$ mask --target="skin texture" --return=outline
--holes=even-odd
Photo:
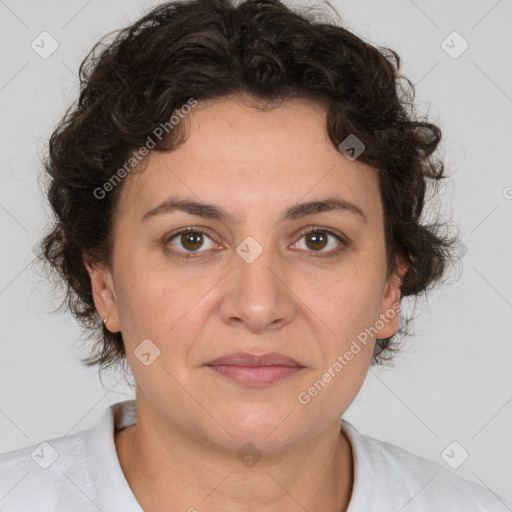
[[[89,266],[96,308],[112,332],[121,330],[135,379],[139,423],[117,433],[115,439],[121,467],[139,503],[147,511],[166,510],[257,511],[347,510],[353,483],[352,449],[339,427],[339,419],[359,392],[370,365],[375,339],[371,339],[308,404],[299,403],[298,394],[307,390],[348,350],[357,336],[400,302],[400,275],[386,276],[383,214],[376,170],[358,161],[350,161],[330,143],[325,130],[326,110],[322,105],[295,98],[270,111],[257,110],[230,97],[200,102],[185,119],[188,140],[178,148],[165,154],[151,153],[142,172],[129,176],[123,188],[114,226],[113,267]],[[292,357],[306,367],[291,377],[263,387],[247,387],[203,366],[216,357],[239,351],[258,353],[278,352]],[[213,204],[226,210],[234,219],[224,222],[175,211],[140,221],[144,213],[172,195]],[[326,211],[278,223],[282,211],[295,204],[334,196],[350,202],[362,209],[367,219],[348,212]],[[189,260],[178,256],[188,251],[179,235],[170,242],[168,234],[190,226],[207,230],[203,243]],[[338,231],[350,241],[345,246],[330,234],[323,244],[315,245],[303,231],[310,226]],[[145,338],[157,346],[161,354],[147,367],[133,353]],[[250,235],[264,251],[249,264],[235,250]],[[250,441],[263,456],[251,468],[241,463],[236,453]],[[383,339],[398,331],[398,313],[376,335]],[[401,261],[400,274],[407,269]]]

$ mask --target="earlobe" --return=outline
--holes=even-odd
[[[93,297],[97,312],[109,331],[114,332],[120,331],[116,306],[116,299],[111,270],[104,263],[92,263],[84,257],[84,263],[87,269],[91,282],[91,286]]]
[[[401,288],[403,280],[409,266],[404,257],[398,255],[395,259],[395,269],[388,281],[386,287],[386,291],[382,301],[379,326],[382,326],[376,338],[383,339],[388,338],[394,335],[399,330],[400,312]]]

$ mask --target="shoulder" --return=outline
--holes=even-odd
[[[14,512],[29,510],[37,510],[41,512],[55,510],[60,500],[66,499],[72,508],[80,506],[80,510],[91,510],[91,503],[87,498],[87,494],[93,494],[93,483],[88,465],[86,443],[86,432],[81,432],[73,435],[56,438],[6,453],[0,454],[0,490],[1,504],[7,506],[6,510]]]
[[[354,426],[342,419],[342,428],[347,434],[352,446],[355,467],[353,496],[348,512],[355,512],[360,510],[359,504],[364,504],[364,508],[374,510],[398,510],[402,507],[408,511],[469,511],[502,512],[512,509],[512,502],[480,484],[466,480],[458,476],[449,469],[440,464],[416,455],[401,447],[360,434]]]
[[[12,512],[26,512],[30,510],[41,512],[52,512],[74,510],[85,512],[111,512],[119,510],[126,512],[142,512],[124,476],[117,457],[114,437],[116,428],[121,429],[134,423],[138,419],[135,400],[127,400],[109,406],[97,424],[91,428],[71,435],[59,437],[0,455],[0,509]]]

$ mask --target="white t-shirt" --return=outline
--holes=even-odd
[[[111,405],[96,426],[91,429],[6,453],[0,455],[0,512],[143,512],[127,483],[118,460],[114,439],[114,431],[131,425],[137,421],[136,403],[133,399]],[[348,512],[418,512],[429,511],[470,512],[474,511],[503,512],[512,510],[512,502],[475,483],[462,479],[443,466],[415,455],[400,447],[360,434],[353,425],[342,419],[340,424],[351,443],[354,459],[354,485]]]

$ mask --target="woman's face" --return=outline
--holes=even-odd
[[[312,438],[337,422],[361,388],[371,360],[376,339],[393,335],[398,327],[399,280],[387,281],[383,214],[376,171],[357,160],[351,161],[331,144],[326,133],[326,111],[320,105],[294,99],[271,111],[256,110],[230,99],[200,102],[182,122],[186,122],[188,138],[178,149],[165,153],[151,153],[144,171],[126,178],[115,220],[112,273],[101,266],[91,271],[96,305],[103,318],[109,312],[108,329],[122,332],[128,360],[137,383],[137,399],[146,412],[166,423],[230,449],[238,448],[249,440],[261,450],[272,451]],[[294,359],[302,366],[271,382],[251,381],[259,375],[265,377],[270,369],[236,371],[239,380],[207,365],[217,358],[239,352],[255,354],[278,353]],[[162,205],[171,199],[212,204],[225,218],[201,215]],[[333,209],[298,208],[300,204],[337,199],[355,207]],[[189,226],[193,233],[175,235]],[[309,228],[318,228],[312,234],[303,234]]]

